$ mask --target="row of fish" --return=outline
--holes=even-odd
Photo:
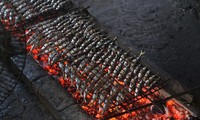
[[[150,70],[144,66],[139,62],[140,58],[144,53],[143,52],[137,57],[130,57],[129,54],[130,51],[126,52],[119,48],[115,42],[116,38],[111,37],[102,30],[97,28],[95,22],[92,17],[87,14],[84,14],[81,10],[77,10],[57,18],[46,21],[30,27],[30,31],[36,31],[29,39],[27,43],[28,45],[32,45],[32,49],[37,48],[41,48],[39,55],[49,54],[48,63],[52,65],[56,63],[58,64],[62,72],[65,79],[70,78],[72,86],[73,84],[81,94],[86,102],[91,105],[93,105],[95,100],[99,102],[97,103],[101,106],[99,110],[101,111],[105,111],[113,104],[112,101],[116,101],[116,106],[130,99],[126,96],[133,96],[133,98],[143,94],[142,88],[152,89],[156,83],[160,81],[158,76],[152,74]],[[91,99],[87,98],[87,96],[92,94]],[[63,64],[65,60],[70,64]],[[122,82],[123,84],[119,83]]]
[[[57,64],[62,72],[64,79],[70,79],[71,85],[75,87],[80,93],[86,104],[94,106],[99,106],[99,110],[103,113],[114,105],[117,106],[123,103],[133,102],[136,97],[147,94],[143,90],[144,88],[149,91],[158,85],[161,81],[159,77],[155,75],[146,67],[140,63],[140,59],[144,52],[141,52],[138,57],[130,57],[130,51],[124,52],[115,42],[117,38],[114,38],[105,31],[100,28],[96,23],[93,17],[92,17],[82,9],[78,9],[59,16],[59,17],[40,22],[27,28],[28,30],[23,36],[28,36],[27,45],[31,46],[31,51],[37,48],[40,48],[39,55],[48,55],[48,64],[51,65]],[[38,11],[45,10],[56,9],[65,4],[64,0],[29,0],[31,1],[23,0],[13,0],[11,4],[16,6],[17,13],[21,13],[19,14],[26,18],[28,17],[23,15],[29,10],[31,17]],[[9,12],[4,13],[6,8],[2,7],[9,3],[1,2],[0,6],[1,10],[1,19],[6,19]],[[33,7],[26,7],[31,6]]]
[[[42,13],[47,12],[53,10],[57,10],[63,7],[72,7],[72,5],[70,1],[68,0],[9,0],[11,1],[5,0],[0,0],[0,16],[2,20],[10,20],[8,21],[12,24],[16,24],[20,22],[22,20],[29,19]]]

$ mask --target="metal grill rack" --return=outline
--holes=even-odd
[[[167,85],[167,80],[163,80],[144,65],[140,63],[140,58],[145,53],[141,52],[140,56],[132,57],[129,55],[130,51],[125,51],[118,46],[116,42],[117,38],[113,37],[106,31],[100,28],[99,27],[95,19],[84,9],[74,8],[70,1],[62,0],[57,1],[45,0],[32,0],[28,1],[24,0],[17,1],[14,0],[10,2],[1,1],[0,7],[1,9],[1,18],[7,28],[19,29],[25,33],[17,37],[22,36],[26,38],[27,45],[32,53],[37,55],[40,58],[47,55],[45,62],[46,61],[48,65],[52,66],[56,65],[64,81],[69,83],[69,86],[73,86],[80,95],[82,99],[82,105],[90,106],[95,109],[97,115],[98,113],[102,114],[109,115],[117,114],[125,110],[128,111],[134,108],[140,107],[138,103],[142,98],[147,98],[150,103],[155,104],[155,99],[158,100],[162,98],[155,98],[154,94]],[[48,13],[56,13],[59,10],[63,13],[56,16]],[[42,20],[30,24],[30,21],[38,20]],[[27,23],[25,27],[21,26]]]

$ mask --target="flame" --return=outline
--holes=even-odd
[[[119,112],[125,112],[125,109],[123,109],[123,106],[127,107],[127,108],[131,108],[135,106],[141,106],[152,102],[148,99],[144,97],[140,96],[140,98],[137,102],[133,104],[129,104],[123,103],[122,106],[119,106],[111,108],[104,114],[102,114],[101,106],[97,106],[97,108],[95,108],[89,104],[84,104],[82,97],[79,91],[78,92],[74,86],[75,83],[71,83],[69,78],[64,79],[62,76],[62,73],[56,62],[54,65],[48,65],[48,54],[40,55],[38,55],[40,50],[40,48],[36,48],[31,51],[30,50],[32,46],[26,46],[27,51],[32,53],[34,59],[40,63],[44,70],[45,69],[51,75],[57,78],[59,82],[63,87],[67,88],[67,91],[71,93],[72,95],[77,101],[82,103],[82,109],[86,111],[89,114],[94,116],[95,118],[100,119],[105,118],[103,117],[109,114],[109,113],[121,111]],[[189,112],[173,100],[170,100],[165,103],[165,113],[163,114],[158,113],[156,114],[152,114],[150,107],[143,108],[143,109],[127,113],[116,117],[110,118],[110,120],[119,120],[117,119],[124,120],[128,120],[132,119],[137,120],[143,119],[152,120],[166,120],[172,118],[176,120],[188,120],[190,115]],[[10,26],[9,27],[9,22],[6,20],[2,20],[2,21],[6,27],[4,27],[8,30],[13,30],[14,28]],[[120,83],[119,84],[123,86],[125,84],[124,83],[117,79],[115,80]],[[20,36],[23,34],[17,33],[13,33],[14,36]],[[157,92],[153,95],[158,96],[159,96],[159,92]],[[108,68],[104,68],[105,72],[108,72]],[[30,35],[35,33],[31,32],[31,33],[28,37],[27,35],[26,41]],[[91,98],[92,94],[87,96],[87,98]],[[65,60],[64,65],[69,64]],[[148,89],[143,88],[144,93]],[[30,30],[25,30],[25,34],[26,33]],[[87,77],[87,74],[82,75],[86,77]],[[95,100],[93,104],[97,104]],[[83,73],[83,70],[78,72]],[[117,103],[114,100],[113,103]],[[104,104],[105,103],[100,104],[103,106]],[[95,110],[99,108],[99,111]],[[84,80],[84,79],[85,78],[81,79]]]

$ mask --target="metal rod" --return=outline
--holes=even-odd
[[[186,91],[172,95],[171,96],[155,102],[159,103],[162,103],[174,98],[176,98],[191,92],[195,90],[200,88],[200,86],[196,86],[198,87],[195,87]],[[150,106],[154,104],[152,103],[150,103],[143,106],[141,106],[134,108],[130,109],[129,111],[131,112],[139,110]],[[110,119],[111,118],[120,116],[129,112],[126,111],[124,112],[119,113],[112,115],[108,116],[104,119]]]

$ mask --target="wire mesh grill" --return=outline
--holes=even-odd
[[[140,62],[140,58],[145,53],[141,51],[140,56],[132,57],[128,54],[132,51],[125,51],[119,47],[116,42],[117,38],[111,35],[100,27],[94,18],[84,9],[74,8],[70,1],[66,0],[60,0],[56,1],[52,0],[23,0],[3,1],[1,0],[0,9],[1,7],[1,18],[5,25],[7,30],[13,31],[18,30],[23,31],[18,35],[18,39],[24,37],[27,44],[26,49],[32,53],[34,58],[43,62],[42,66],[50,71],[50,73],[57,76],[63,86],[68,87],[69,91],[76,94],[84,109],[90,108],[89,113],[97,117],[97,115],[103,116],[112,116],[128,111],[128,112],[135,108],[135,109],[150,103],[155,104],[155,101],[161,99],[157,96],[157,91],[158,91],[167,85],[167,81],[163,80]],[[58,12],[59,9],[61,14],[55,16],[51,14]],[[31,21],[37,21],[35,22],[29,22]],[[145,97],[145,103],[143,101]]]
[[[38,49],[39,55],[48,55],[47,63],[51,65],[57,64],[62,73],[65,80],[69,79],[72,86],[75,86],[77,91],[79,91],[84,100],[84,104],[95,107],[98,111],[102,113],[106,112],[110,108],[120,106],[125,103],[136,103],[137,105],[137,101],[143,97],[146,97],[152,94],[158,90],[152,90],[156,88],[158,89],[163,87],[161,84],[162,80],[139,62],[140,58],[143,53],[137,57],[129,57],[128,52],[124,52],[121,48],[119,48],[115,42],[115,39],[110,37],[106,32],[99,29],[98,30],[94,21],[91,17],[80,10],[78,10],[48,21],[43,22],[30,27],[30,31],[35,31],[34,34],[27,40],[27,44],[31,46],[30,51]],[[33,30],[37,27],[37,30]]]

